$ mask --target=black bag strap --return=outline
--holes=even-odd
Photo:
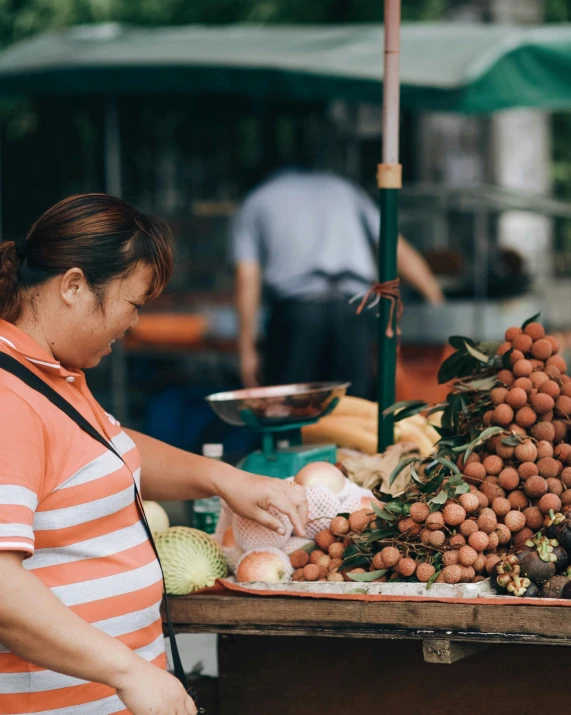
[[[113,445],[102,435],[64,398],[40,378],[18,361],[5,353],[0,352],[0,368],[14,375],[31,388],[42,394],[71,419],[83,430],[117,456],[125,465],[131,471]],[[144,510],[140,493],[133,474],[135,498],[139,511],[141,520],[158,561],[163,579],[164,601],[168,635],[170,642],[175,675],[193,698],[197,707],[195,692],[189,686],[182,664],[175,636],[164,579],[164,575],[155,543]],[[198,712],[204,712],[200,708]]]

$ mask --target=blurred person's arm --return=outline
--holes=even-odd
[[[444,295],[440,286],[435,276],[426,261],[416,249],[401,236],[399,237],[397,256],[398,272],[401,278],[411,285],[431,304],[440,304],[444,302]]]
[[[238,345],[241,379],[245,388],[258,386],[260,376],[260,360],[256,344],[257,339],[258,317],[261,301],[261,233],[259,229],[259,212],[255,191],[244,203],[233,222],[231,235],[232,257],[236,272],[235,279],[235,301],[239,324]]]
[[[443,303],[445,299],[441,288],[429,265],[417,250],[401,236],[399,236],[397,255],[397,268],[399,276],[417,290],[430,304],[438,304]],[[365,230],[369,233],[370,240],[378,244],[380,229],[380,213],[379,209],[367,194],[358,187],[354,187],[357,201]]]
[[[261,267],[256,261],[241,261],[236,266],[236,305],[239,322],[239,330],[238,345],[240,364],[240,372],[243,385],[247,388],[254,387],[259,384],[260,360],[256,345],[257,337],[258,316],[261,302]]]

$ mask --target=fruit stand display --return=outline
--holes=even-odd
[[[416,401],[392,405],[398,434],[408,436],[381,455],[367,454],[365,433],[374,431],[374,417],[362,404],[349,401],[304,433],[304,439],[333,438],[340,447],[338,464],[308,464],[294,479],[306,488],[310,513],[306,540],[295,537],[287,519],[283,536],[223,510],[212,564],[224,553],[233,576],[222,580],[226,590],[173,600],[173,608],[179,629],[234,634],[221,642],[221,662],[241,661],[262,639],[274,656],[291,674],[309,665],[303,656],[292,666],[293,644],[267,635],[304,635],[304,652],[342,658],[344,649],[365,673],[371,647],[314,642],[320,636],[380,638],[376,657],[402,663],[423,683],[427,678],[424,661],[400,639],[422,639],[427,662],[453,663],[465,673],[462,658],[470,654],[475,673],[484,673],[488,656],[476,653],[485,644],[570,644],[571,630],[562,624],[571,600],[571,572],[567,550],[571,548],[571,445],[568,439],[571,409],[571,381],[557,341],[534,319],[507,331],[504,344],[479,344],[456,335],[450,341],[455,350],[441,366],[440,381],[452,383],[446,401],[435,406]],[[490,678],[491,689],[499,695],[503,713],[530,712],[539,706],[525,687],[515,695],[509,683]],[[540,672],[567,664],[567,650],[543,654]],[[444,691],[437,706],[424,712],[445,713],[455,710]],[[284,712],[265,688],[265,711]],[[242,686],[232,680],[233,696],[254,674],[240,666]],[[409,694],[403,712],[414,712],[421,705],[417,696]],[[535,657],[515,648],[515,663]],[[426,450],[414,435],[422,434],[435,447]],[[326,679],[328,668],[320,662],[315,671]],[[456,701],[469,708],[469,698],[455,693]],[[325,681],[316,687],[325,700]],[[231,712],[250,712],[243,703]],[[491,712],[492,702],[477,711]],[[313,711],[302,706],[296,712]]]

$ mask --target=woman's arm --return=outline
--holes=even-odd
[[[293,483],[248,473],[237,469],[227,464],[189,453],[132,430],[125,430],[136,444],[141,456],[141,491],[144,499],[161,501],[176,500],[193,500],[215,495],[223,498],[235,512],[260,523],[269,528],[279,531],[283,528],[281,522],[269,513],[269,508],[274,507],[289,517],[297,534],[302,536],[307,518],[307,506],[304,490]]]
[[[22,567],[24,553],[4,551],[0,553],[0,643],[18,656],[38,666],[83,680],[98,682],[114,688],[124,704],[135,715],[170,715],[196,712],[192,702],[176,679],[143,659],[118,640],[92,626],[71,611],[32,573]]]

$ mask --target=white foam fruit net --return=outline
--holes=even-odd
[[[340,509],[341,513],[353,513],[364,508],[370,509],[370,498],[374,498],[371,492],[361,494],[356,494],[347,499],[342,505]]]
[[[233,512],[225,501],[221,499],[220,502],[220,510],[217,524],[213,538],[220,544],[222,544],[225,532],[232,524]]]
[[[306,526],[306,534],[308,538],[313,540],[318,532],[329,527],[331,520],[339,513],[340,503],[338,496],[325,485],[314,485],[306,488],[306,495],[308,506],[308,522]]]
[[[269,512],[275,517],[281,521],[285,529],[285,533],[282,535],[253,521],[234,514],[232,522],[234,536],[236,543],[241,549],[245,551],[256,548],[269,546],[281,549],[287,542],[291,536],[293,531],[293,527],[289,518],[274,507],[270,507]]]

